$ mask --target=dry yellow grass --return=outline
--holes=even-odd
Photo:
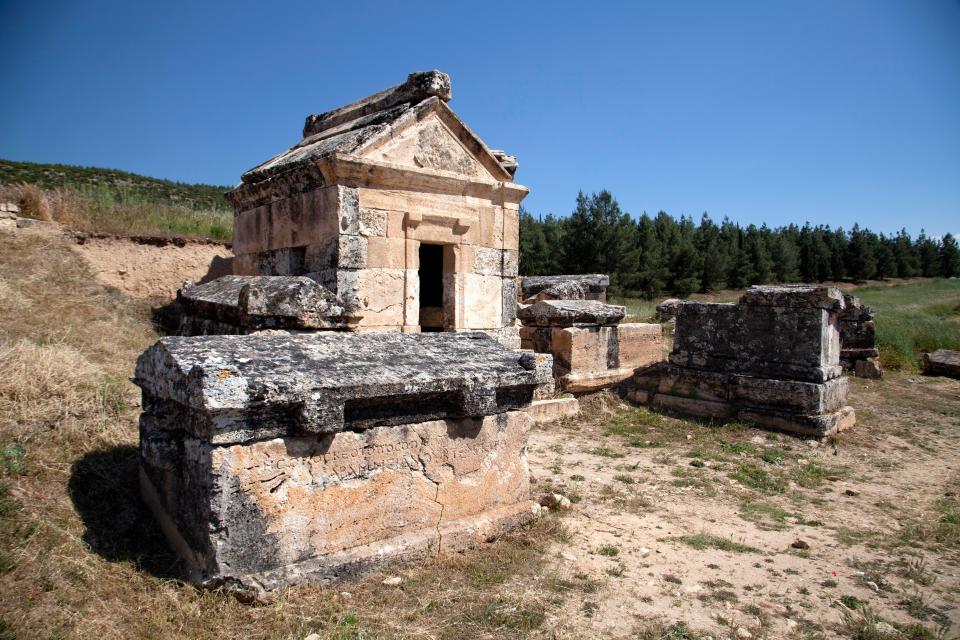
[[[308,584],[280,592],[272,605],[249,607],[224,594],[199,591],[176,580],[176,563],[139,499],[136,481],[138,392],[128,381],[137,354],[155,339],[147,311],[96,284],[83,263],[55,234],[20,233],[16,237],[0,236],[0,608],[0,638],[302,638],[313,632],[324,638],[455,638],[544,636],[544,612],[559,605],[577,589],[549,581],[550,563],[542,558],[545,546],[564,535],[560,520],[543,518],[530,527],[467,554],[434,559],[418,566],[395,569],[405,579],[400,587],[383,586],[383,574],[330,589]]]

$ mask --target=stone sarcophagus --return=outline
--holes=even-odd
[[[141,488],[145,499],[156,515],[170,543],[187,564],[192,582],[256,593],[306,579],[325,581],[356,575],[395,560],[414,560],[444,551],[464,549],[532,518],[526,450],[529,417],[522,410],[550,374],[536,354],[511,351],[482,333],[395,334],[326,332],[291,335],[164,337],[139,357],[134,380],[142,388],[143,410],[140,421]]]
[[[839,317],[844,308],[844,297],[838,289],[824,286],[799,285],[795,286],[759,286],[750,288],[736,304],[683,302],[676,305],[676,329],[673,349],[666,363],[639,373],[634,379],[636,387],[629,397],[677,413],[707,418],[738,419],[781,430],[823,436],[853,425],[855,418],[852,408],[846,405],[849,382],[840,363]]]
[[[438,71],[411,73],[406,82],[340,108],[307,117],[301,139],[285,151],[243,174],[241,183],[226,196],[234,206],[234,273],[238,275],[309,275],[357,311],[356,330],[417,332],[481,330],[514,347],[519,345],[515,324],[519,233],[519,204],[529,190],[513,182],[517,164],[514,157],[488,148],[447,105],[453,96],[450,77]]]
[[[662,330],[660,324],[620,323],[626,313],[624,307],[586,299],[559,300],[543,299],[520,309],[518,316],[523,325],[520,331],[522,348],[553,355],[554,374],[563,390],[575,393],[594,391],[614,385],[632,376],[636,368],[647,366],[662,359]]]

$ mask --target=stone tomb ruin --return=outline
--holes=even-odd
[[[842,366],[856,376],[867,378],[882,378],[882,370],[879,359],[879,351],[876,343],[875,314],[872,308],[862,304],[858,298],[851,294],[844,294],[844,308],[840,315],[839,324],[841,351],[840,355]]]
[[[522,348],[552,355],[554,372],[562,391],[574,393],[590,392],[615,385],[631,377],[636,369],[663,360],[662,328],[659,324],[621,323],[625,313],[625,307],[607,304],[594,300],[551,300],[545,299],[520,309],[518,316],[523,325],[520,331]]]
[[[530,500],[526,447],[530,418],[521,409],[530,403],[535,387],[549,378],[534,354],[509,350],[483,333],[401,334],[324,332],[292,335],[248,335],[163,338],[139,357],[134,380],[143,391],[140,431],[141,488],[144,498],[157,517],[171,545],[186,562],[192,582],[210,586],[223,585],[250,595],[306,579],[325,581],[356,575],[394,560],[411,560],[475,545],[531,518],[537,508]]]
[[[503,152],[490,150],[447,105],[453,95],[449,76],[437,71],[411,73],[406,82],[343,107],[307,118],[300,141],[284,152],[243,174],[241,184],[226,195],[235,208],[234,273],[238,275],[309,275],[359,314],[356,329],[406,332],[483,330],[512,348],[520,345],[515,324],[519,228],[518,207],[529,190],[513,182],[517,161]]]
[[[627,396],[637,402],[647,403],[667,411],[704,418],[737,419],[774,429],[822,437],[854,425],[855,413],[846,403],[849,380],[841,375],[839,319],[846,306],[842,292],[830,286],[752,286],[736,304],[685,302],[678,305],[674,346],[667,362],[638,373],[634,379],[635,389]]]

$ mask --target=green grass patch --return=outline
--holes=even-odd
[[[730,475],[730,477],[746,487],[758,490],[767,493],[784,493],[788,485],[786,479],[779,473],[772,473],[752,462],[742,462]]]
[[[590,450],[589,453],[596,456],[610,458],[621,458],[625,457],[625,455],[611,448],[607,447],[597,447]]]
[[[714,549],[731,552],[740,553],[761,553],[759,549],[743,544],[734,542],[725,538],[709,534],[698,534],[694,535],[680,536],[666,539],[668,541],[676,541],[687,545],[698,550]]]
[[[876,324],[877,342],[880,350],[882,365],[890,369],[917,369],[919,353],[942,349],[960,350],[960,280],[935,279],[930,281],[893,286],[879,285],[859,288],[854,291],[863,302],[877,310]]]

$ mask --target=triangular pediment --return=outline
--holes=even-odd
[[[416,168],[449,172],[473,178],[502,181],[511,179],[483,143],[441,102],[433,101],[414,116],[396,123],[389,133],[361,151],[358,155],[365,159],[387,162]]]

